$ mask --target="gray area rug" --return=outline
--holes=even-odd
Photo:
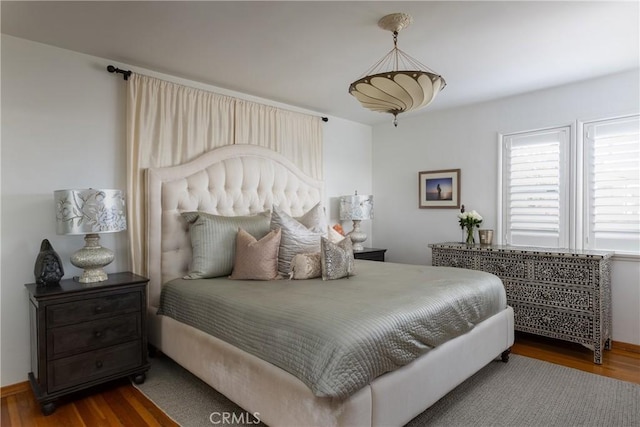
[[[508,364],[497,361],[491,363],[408,423],[407,427],[430,426],[566,426],[640,426],[640,385],[621,381],[517,355],[512,355]],[[151,400],[181,426],[241,425],[256,426],[258,421],[245,411],[179,366],[169,358],[162,356],[151,359],[151,367],[144,384],[136,386]],[[228,413],[226,421],[222,418],[224,413]]]

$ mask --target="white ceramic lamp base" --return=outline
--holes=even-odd
[[[364,250],[363,243],[367,238],[366,234],[360,230],[360,220],[353,220],[353,230],[348,234],[351,239],[353,244],[353,251],[361,251]]]

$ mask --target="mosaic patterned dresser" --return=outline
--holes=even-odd
[[[428,245],[432,250],[432,265],[437,266],[447,266],[479,270],[492,273],[501,278],[506,290],[508,303],[514,310],[516,330],[579,343],[594,351],[594,363],[602,364],[602,349],[610,349],[611,327],[610,252],[492,245],[467,245],[463,243],[439,243]]]

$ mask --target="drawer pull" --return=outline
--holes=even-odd
[[[96,306],[94,310],[97,314],[102,312],[102,307],[100,306]]]
[[[103,367],[103,362],[99,360],[95,363],[96,368],[100,369],[101,368]]]
[[[98,338],[102,337],[103,334],[102,331],[95,331],[94,334],[95,337]]]

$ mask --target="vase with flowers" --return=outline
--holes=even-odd
[[[469,212],[462,211],[458,216],[460,225],[463,230],[467,229],[466,230],[466,244],[475,244],[474,234],[474,230],[479,227],[483,220],[482,216],[474,210],[473,210]]]

